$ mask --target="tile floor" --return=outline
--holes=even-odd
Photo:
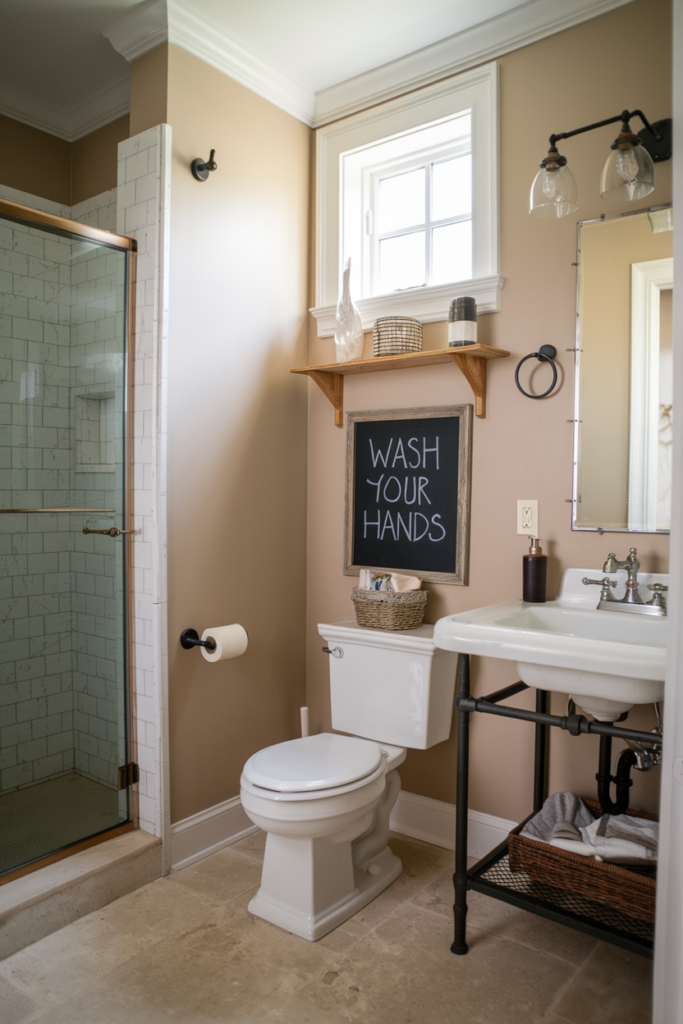
[[[259,882],[265,834],[258,833],[190,867],[152,883],[0,962],[0,1020],[5,1024],[157,1024],[162,1022],[252,1024],[341,1024],[351,1021],[390,1024],[647,1024],[650,1020],[650,961],[477,894],[471,894],[469,921],[470,952],[465,958],[451,955],[452,853],[395,835],[390,846],[404,860],[404,875],[363,911],[315,944],[302,940],[247,914],[247,904]]]

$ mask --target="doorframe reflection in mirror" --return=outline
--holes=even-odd
[[[658,527],[659,432],[660,338],[660,292],[673,287],[673,257],[632,264],[631,367],[631,392],[629,466],[629,529],[656,532]]]
[[[634,526],[636,515],[633,511],[629,512],[628,526],[620,527],[609,525],[579,525],[578,513],[581,496],[579,492],[579,458],[581,439],[580,433],[581,419],[581,319],[580,312],[581,290],[581,229],[599,223],[672,209],[673,203],[664,203],[621,213],[602,216],[577,222],[576,338],[575,347],[575,381],[573,435],[572,494],[572,520],[571,527],[573,531],[602,533],[606,532],[625,533],[637,532],[650,534],[659,533],[668,534],[670,530],[642,525]],[[659,304],[656,308],[657,327],[656,344],[648,346],[648,357],[654,366],[659,357]],[[658,403],[658,367],[656,375],[650,370],[651,384],[648,401]],[[635,432],[631,431],[629,441],[629,508],[631,508],[631,467],[632,461],[631,440]],[[657,431],[655,431],[654,459],[657,466]],[[657,289],[657,295],[668,286],[662,283]],[[650,334],[654,327],[650,324],[647,330]],[[655,232],[653,217],[649,219]],[[651,449],[647,449],[648,457],[652,457]],[[635,400],[632,391],[631,404]],[[654,486],[656,494],[656,472]],[[661,261],[647,261],[651,264]],[[656,510],[653,518],[656,523]]]

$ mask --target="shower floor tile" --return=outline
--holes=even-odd
[[[0,874],[119,824],[123,819],[119,813],[119,792],[73,773],[0,796]]]

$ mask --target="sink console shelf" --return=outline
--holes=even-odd
[[[457,763],[454,940],[450,951],[463,956],[468,950],[466,935],[467,891],[472,889],[572,927],[637,953],[651,957],[653,925],[620,915],[602,904],[537,882],[530,886],[509,868],[507,840],[467,871],[469,736],[469,721],[471,713],[483,713],[535,723],[535,739],[533,813],[539,811],[547,794],[547,731],[549,727],[561,728],[575,737],[585,733],[601,735],[601,739],[617,737],[651,745],[655,738],[652,733],[620,727],[606,722],[592,721],[583,715],[555,716],[546,712],[547,690],[536,689],[536,711],[508,707],[503,701],[529,687],[521,681],[482,698],[471,697],[469,655],[460,653],[458,687],[455,703],[458,724]]]
[[[335,426],[343,427],[343,394],[344,376],[365,373],[425,366],[441,363],[455,363],[469,382],[475,397],[475,412],[478,418],[486,418],[486,395],[487,361],[507,357],[510,352],[475,342],[475,344],[363,359],[346,362],[294,368],[291,372],[310,376],[318,385],[335,409]]]

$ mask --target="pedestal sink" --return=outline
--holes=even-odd
[[[597,588],[584,586],[582,578],[600,579],[604,574],[600,569],[571,569],[564,571],[558,599],[541,604],[511,601],[444,617],[434,627],[434,644],[447,650],[515,661],[522,681],[533,687],[571,695],[582,709],[601,721],[614,721],[634,705],[663,700],[667,633],[667,617],[638,616],[619,611],[597,609]],[[668,583],[668,575],[640,573],[639,577],[641,594],[648,595],[647,584]],[[622,597],[625,589],[626,573],[619,571],[615,576],[618,582],[614,597]]]

